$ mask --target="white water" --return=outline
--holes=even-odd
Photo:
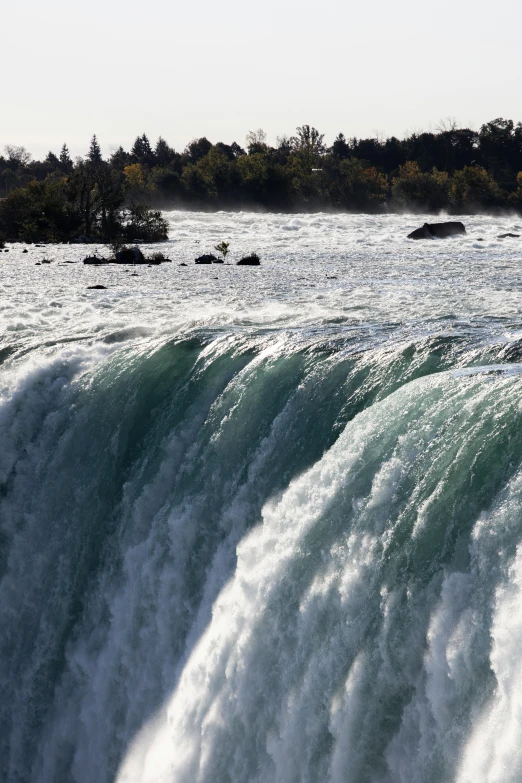
[[[172,213],[168,253],[174,263],[148,268],[83,267],[84,247],[13,247],[1,256],[0,472],[1,776],[7,781],[180,781],[310,781],[393,783],[414,781],[519,781],[522,777],[521,731],[522,435],[522,284],[520,240],[495,238],[520,227],[515,218],[469,218],[467,237],[421,243],[404,238],[424,217],[294,216]],[[257,249],[262,267],[195,266],[192,259],[221,240],[230,240],[233,258]],[[106,291],[88,291],[93,282],[109,286]],[[34,266],[39,257],[53,258],[51,265]]]

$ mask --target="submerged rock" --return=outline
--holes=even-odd
[[[96,290],[106,290],[107,288],[106,286],[99,284],[96,285],[88,286],[87,289]]]
[[[452,222],[435,223],[431,224],[425,223],[422,227],[415,230],[408,235],[408,238],[416,240],[423,239],[445,238],[461,234],[466,234],[466,230],[464,224],[458,221]]]
[[[517,234],[509,232],[507,233],[506,233],[499,235],[498,236],[499,239],[508,238],[519,238],[521,234]]]
[[[198,264],[209,264],[214,263],[218,261],[217,257],[212,254],[204,254],[195,259],[195,263]]]

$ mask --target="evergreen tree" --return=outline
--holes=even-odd
[[[131,162],[131,158],[130,154],[126,152],[122,146],[120,145],[118,149],[111,154],[110,163],[112,167],[118,170],[123,170],[123,168]]]
[[[350,153],[350,149],[349,145],[346,140],[343,133],[339,133],[334,142],[331,149],[332,154],[336,157],[340,159],[344,159],[349,157]]]
[[[102,158],[101,149],[96,137],[95,133],[91,139],[89,152],[87,155],[88,160],[93,164],[96,165],[100,164],[102,162]]]
[[[60,166],[63,171],[68,172],[72,170],[73,166],[72,160],[71,160],[68,148],[66,144],[64,143],[61,150],[59,158]]]
[[[175,152],[161,136],[160,136],[157,141],[154,152],[156,164],[161,166],[166,165],[172,161],[175,156]]]
[[[131,155],[135,156],[139,161],[143,156],[143,146],[142,139],[139,135],[135,140],[135,141],[131,149]]]
[[[146,164],[150,166],[154,165],[154,153],[147,136],[144,132],[142,135],[137,137],[131,150],[131,154],[137,158],[138,162]]]
[[[153,156],[153,151],[147,136],[145,133],[143,133],[141,139],[143,154],[145,157]]]
[[[58,157],[51,151],[49,151],[45,161],[47,163],[54,169],[56,169],[60,168],[60,162]]]

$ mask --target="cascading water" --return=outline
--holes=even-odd
[[[510,290],[504,298],[497,283],[482,279],[477,314],[447,313],[446,303],[459,276],[446,257],[440,277],[440,301],[429,277],[433,248],[413,250],[404,242],[381,280],[380,315],[370,322],[375,248],[358,249],[344,280],[325,283],[324,266],[300,250],[309,290],[297,294],[284,257],[259,271],[233,269],[216,302],[208,301],[209,271],[196,269],[190,286],[179,282],[177,269],[153,269],[145,286],[136,291],[109,269],[119,293],[86,294],[68,267],[55,268],[43,294],[28,267],[19,281],[14,251],[11,278],[4,278],[5,307],[0,390],[0,778],[10,783],[69,781],[80,783],[308,782],[359,783],[518,781],[522,778],[522,692],[519,685],[522,658],[522,378],[520,326],[511,296],[519,284],[514,260],[504,254]],[[403,265],[416,263],[418,275],[403,280],[425,303],[394,299]],[[269,216],[257,216],[254,228],[277,260],[280,254]],[[480,252],[465,237],[443,251],[471,259]],[[340,310],[339,297],[350,288],[361,298],[349,317]],[[300,217],[306,249],[317,217]],[[224,217],[208,217],[208,232],[223,232]],[[167,311],[165,290],[175,303]]]

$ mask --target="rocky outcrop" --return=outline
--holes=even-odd
[[[90,286],[87,287],[88,290],[107,290],[107,287],[103,285],[99,284],[98,285],[94,285]]]
[[[260,260],[259,256],[255,253],[250,255],[242,258],[237,262],[237,265],[260,265]]]
[[[510,238],[519,238],[521,234],[517,234],[509,232],[507,233],[506,233],[499,235],[498,236],[499,239]]]
[[[110,263],[112,262],[106,259],[94,256],[88,256],[90,257],[86,257],[83,261],[84,264],[93,265],[101,265]],[[112,263],[117,263],[113,259]]]
[[[146,259],[139,247],[134,247],[132,248],[124,248],[118,252],[116,254],[115,258],[107,259],[95,256],[86,257],[83,262],[85,264],[99,265],[112,264],[131,265],[142,264],[157,264],[170,260],[163,257],[162,260],[150,259]]]
[[[115,259],[116,263],[123,264],[138,264],[149,263],[145,258],[140,248],[136,247],[130,248],[125,248],[116,253]]]
[[[218,261],[217,257],[212,254],[204,254],[195,259],[195,263],[198,264],[209,264],[218,262]]]
[[[409,234],[407,238],[416,240],[423,239],[440,239],[462,234],[466,234],[466,229],[462,222],[455,221],[451,222],[435,223],[431,224],[425,223],[421,228],[417,229]]]

